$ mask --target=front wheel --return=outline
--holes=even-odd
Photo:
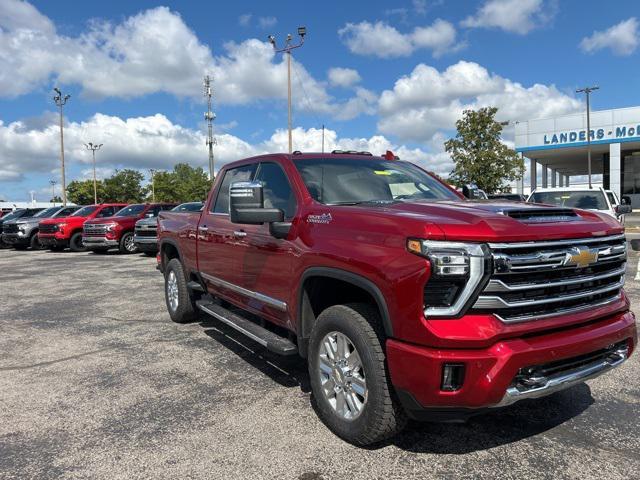
[[[377,310],[366,304],[348,304],[329,307],[320,314],[312,330],[309,347],[309,372],[311,385],[320,418],[334,433],[349,442],[358,445],[367,445],[379,442],[394,435],[404,427],[406,417],[396,399],[390,383],[386,366],[382,335],[380,331],[380,318]]]
[[[82,232],[77,232],[70,238],[69,245],[71,251],[74,252],[82,252],[86,251],[86,247],[84,245],[82,241]]]
[[[122,235],[119,246],[120,253],[127,254],[131,254],[136,253],[138,249],[134,241],[134,236],[133,232],[128,232]]]
[[[197,318],[197,312],[195,304],[195,300],[187,286],[186,279],[182,265],[179,259],[175,258],[169,261],[165,270],[165,298],[168,311],[172,321],[179,323],[185,323],[193,321]]]
[[[44,248],[40,242],[37,233],[33,234],[30,240],[30,248],[33,250],[41,250]]]

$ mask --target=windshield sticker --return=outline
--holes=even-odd
[[[399,174],[401,173],[396,170],[389,169],[387,170],[374,170],[374,173],[377,175],[390,176],[395,174]]]
[[[324,213],[326,214],[314,215],[308,215],[307,220],[308,223],[323,224],[327,224],[331,222],[332,221],[332,217],[330,213]]]

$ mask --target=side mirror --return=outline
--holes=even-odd
[[[616,214],[620,215],[632,213],[632,209],[631,205],[625,204],[618,204],[620,205],[616,205],[615,210]]]
[[[231,184],[229,191],[230,203],[230,220],[232,223],[245,224],[253,224],[260,225],[266,223],[282,222],[284,219],[284,211],[272,208],[264,208],[263,185],[259,182],[236,182]]]
[[[628,196],[622,196],[621,201],[622,204],[625,205],[631,205],[631,198]]]
[[[480,198],[479,190],[477,186],[473,184],[468,184],[470,185],[464,185],[462,191],[464,196],[469,199],[476,199]]]

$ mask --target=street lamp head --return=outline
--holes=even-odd
[[[286,40],[288,44],[289,43],[291,42],[293,37],[292,36],[291,34],[287,34]]]
[[[56,95],[61,96],[62,94],[59,88],[58,87],[54,87],[53,90],[58,94]]]
[[[304,38],[304,37],[306,34],[306,27],[304,26],[300,26],[297,31],[299,36]]]
[[[269,35],[268,37],[268,41],[274,46],[275,49],[276,40],[275,42],[275,36],[273,35]]]

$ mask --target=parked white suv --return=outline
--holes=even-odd
[[[596,211],[607,214],[617,219],[620,223],[624,224],[624,215],[631,212],[631,205],[618,202],[617,197],[613,192],[608,192],[601,187],[594,187],[590,189],[583,187],[562,187],[558,188],[536,188],[526,201],[530,203],[538,203],[573,208]]]

